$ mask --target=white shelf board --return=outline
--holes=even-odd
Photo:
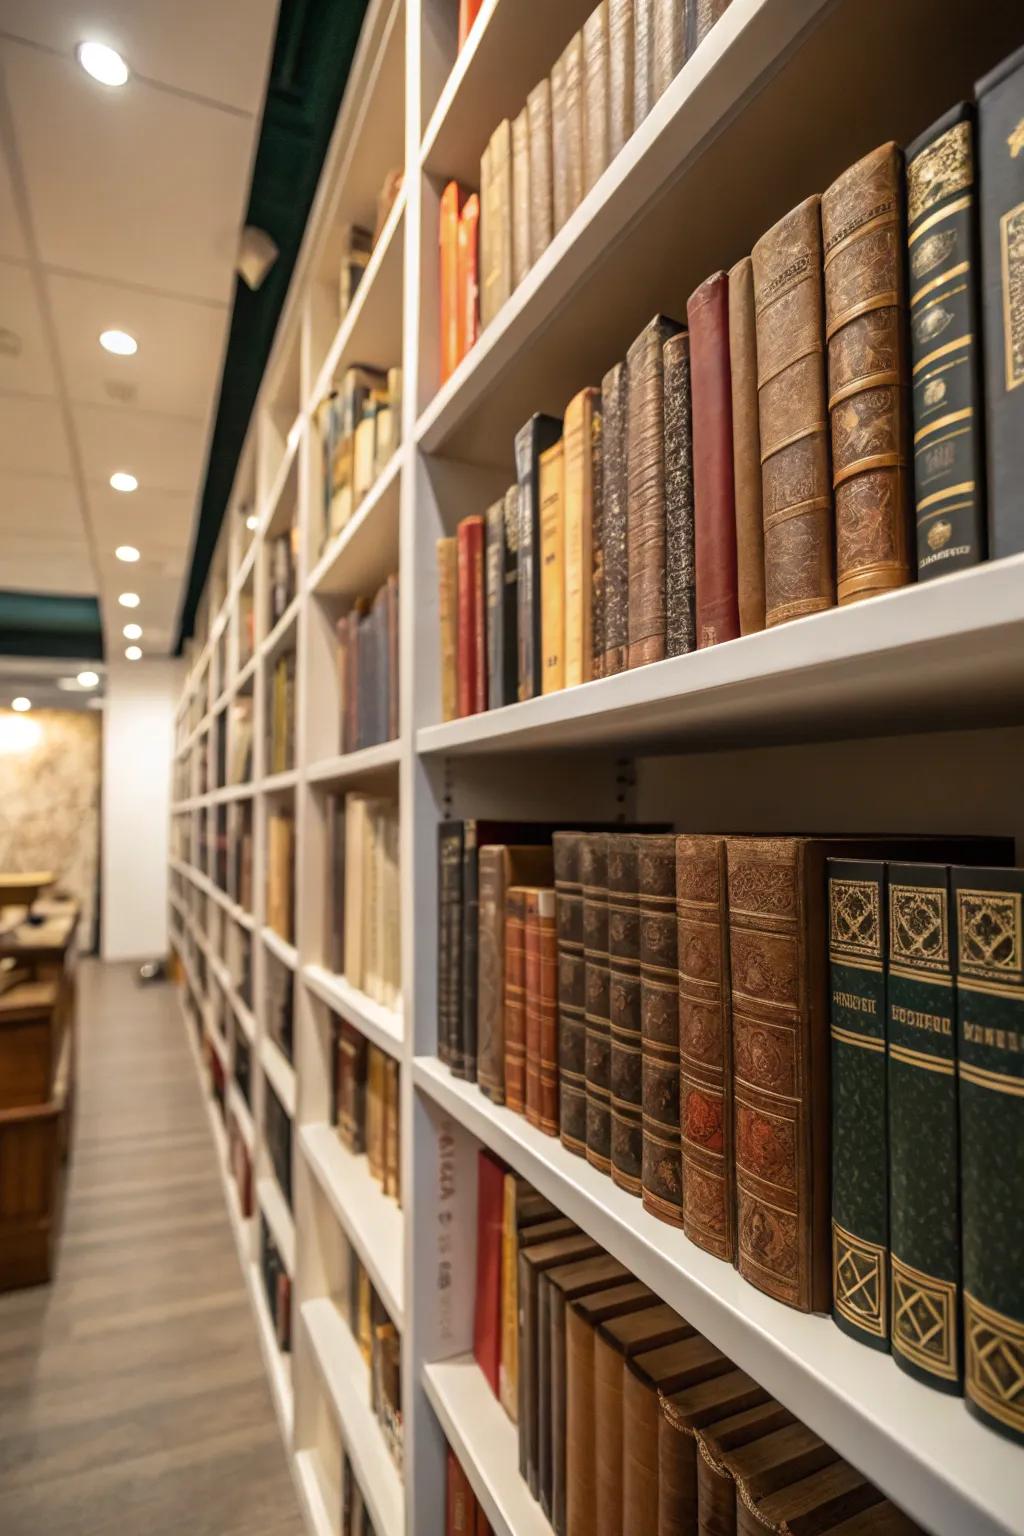
[[[258,1204],[266,1219],[272,1235],[289,1274],[294,1278],[295,1266],[295,1235],[293,1218],[275,1177],[268,1175],[258,1180],[256,1187]]]
[[[1019,1449],[970,1417],[962,1401],[923,1389],[892,1361],[845,1336],[828,1317],[805,1315],[786,1307],[744,1282],[738,1271],[695,1246],[679,1231],[645,1212],[640,1201],[509,1109],[493,1105],[474,1085],[459,1081],[435,1058],[417,1058],[414,1064],[414,1084],[475,1137],[488,1146],[721,1349],[868,1476],[936,1536],[1012,1536],[1019,1531],[1022,1466]]]
[[[290,1356],[279,1349],[258,1263],[249,1263],[247,1273],[248,1284],[257,1322],[257,1330],[267,1372],[270,1379],[273,1399],[287,1451],[291,1450],[294,1421],[294,1401],[292,1383],[292,1365]]]
[[[250,1155],[253,1155],[255,1147],[255,1130],[251,1112],[236,1081],[232,1079],[228,1084],[227,1093],[227,1109],[235,1116]]]
[[[264,1071],[271,1082],[275,1092],[290,1118],[294,1119],[296,1112],[296,1078],[293,1065],[289,1062],[277,1044],[268,1034],[261,1039],[260,1058]]]
[[[300,595],[295,595],[271,630],[261,643],[259,651],[268,664],[274,661],[278,653],[283,649],[297,618],[300,605]]]
[[[298,495],[297,465],[298,447],[302,437],[303,417],[300,411],[287,432],[284,454],[275,474],[264,505],[260,513],[260,521],[257,533],[265,542],[271,535],[273,530],[281,533],[284,529],[275,529],[277,514],[291,479],[295,476],[295,495]]]
[[[420,754],[473,755],[494,751],[645,743],[758,744],[831,735],[877,735],[919,727],[1020,720],[1024,664],[1024,555],[1018,555],[786,624],[732,641],[527,701],[419,730],[416,743]]]
[[[268,949],[285,965],[293,970],[297,969],[298,959],[298,953],[295,945],[281,937],[275,930],[268,926],[264,926],[260,931],[263,940]]]
[[[230,1063],[228,1046],[217,1030],[207,1019],[205,1023],[204,1033],[211,1042],[225,1072],[230,1074]]]
[[[551,1525],[520,1474],[517,1430],[496,1398],[472,1353],[437,1363],[423,1363],[422,1383],[447,1439],[462,1466],[496,1536],[552,1536]]]
[[[315,1450],[307,1449],[295,1453],[293,1464],[296,1486],[308,1527],[314,1536],[336,1536],[335,1516],[330,1509],[318,1466],[319,1459]]]
[[[396,739],[384,743],[317,761],[307,766],[305,776],[307,783],[338,783],[355,779],[367,779],[377,776],[389,775],[398,770],[401,758],[401,741]]]
[[[386,370],[401,355],[403,244],[406,197],[404,187],[396,199],[370,257],[352,302],[332,342],[313,389],[310,408],[313,412],[348,367],[357,364]]]
[[[261,781],[260,787],[264,794],[277,793],[282,793],[295,788],[299,781],[299,770],[295,767],[265,776]]]
[[[308,589],[319,595],[354,597],[367,594],[382,583],[398,565],[398,534],[401,472],[404,452],[399,446],[346,525],[334,535],[315,564],[307,582]]]
[[[252,782],[247,782],[222,786],[212,792],[210,798],[212,804],[223,804],[247,798],[253,795],[255,787]]]
[[[404,1328],[403,1277],[404,1226],[402,1210],[393,1199],[385,1195],[379,1184],[370,1174],[367,1156],[356,1156],[343,1145],[335,1129],[325,1123],[303,1126],[299,1138],[301,1148],[322,1191],[357,1252],[396,1327]]]
[[[371,1408],[369,1372],[352,1335],[332,1300],[324,1298],[307,1302],[301,1309],[301,1318],[310,1338],[313,1354],[341,1427],[343,1442],[370,1509],[377,1536],[404,1536],[404,1493],[401,1477],[390,1455],[380,1426]]]
[[[400,1059],[402,1054],[404,1034],[402,1013],[383,1006],[352,985],[342,976],[332,973],[321,965],[307,964],[301,970],[302,978],[318,998],[364,1034],[370,1041],[389,1054]]]
[[[229,991],[228,998],[239,1026],[251,1045],[255,1045],[256,1033],[256,1019],[233,986]]]

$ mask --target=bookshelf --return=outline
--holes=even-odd
[[[1020,39],[1008,7],[983,8],[964,33],[954,0],[736,0],[444,386],[438,390],[437,202],[449,176],[477,183],[479,155],[499,117],[517,110],[593,5],[586,0],[485,0],[465,48],[455,57],[455,0],[373,0],[242,458],[199,618],[176,724],[169,901],[190,1040],[210,1039],[230,1079],[225,1103],[253,1154],[254,1217],[243,1219],[218,1107],[209,1109],[229,1213],[303,1510],[315,1536],[336,1534],[342,1441],[382,1536],[442,1529],[445,1439],[452,1444],[499,1536],[538,1536],[550,1529],[516,1473],[515,1437],[471,1356],[477,1147],[492,1148],[938,1536],[1008,1536],[1018,1528],[1023,1453],[835,1328],[772,1303],[551,1140],[436,1062],[436,827],[445,816],[666,820],[683,829],[1012,832],[1024,850],[1019,781],[1024,735],[1024,556],[507,708],[440,725],[435,541],[510,483],[513,432],[533,410],[555,411],[618,358],[653,312],[677,312],[697,280],[738,258],[773,220],[884,138],[907,142]],[[325,965],[327,795],[354,789],[398,797],[401,831],[402,1007],[386,1009]],[[317,410],[332,382],[352,362],[403,366],[402,441],[349,522],[321,549],[316,541],[322,476]],[[392,570],[400,572],[400,733],[395,741],[339,755],[333,619],[352,598],[371,595]],[[401,1065],[402,1207],[388,1198],[328,1125],[331,1018],[343,1019]],[[333,1299],[345,1250],[358,1254],[402,1336],[403,1470],[396,1469],[371,1408],[366,1368]],[[384,173],[400,164],[406,176],[348,313],[339,324],[335,296],[341,225],[369,221]],[[268,924],[268,817],[285,809],[295,816],[294,941]],[[296,654],[295,766],[272,774],[266,749],[273,663],[290,650]],[[278,1350],[259,1270],[260,1217],[267,1221],[292,1277],[292,1352]],[[217,837],[233,837],[235,807],[251,826],[251,900],[217,882]],[[296,597],[269,623],[269,543],[297,519]],[[291,1117],[294,1211],[280,1189],[266,1143],[269,1092]],[[293,1062],[270,1035],[267,998],[273,966],[293,978]],[[251,773],[232,775],[240,704],[251,720]],[[230,1080],[240,1038],[251,1048],[250,1102]],[[217,722],[227,721],[227,782],[218,777]]]

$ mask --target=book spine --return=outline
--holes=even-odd
[[[681,68],[684,60],[684,14],[685,6],[682,0],[653,0],[652,89],[652,104],[663,95]]]
[[[479,903],[478,948],[478,1058],[477,1079],[482,1092],[495,1103],[504,1103],[504,930],[507,851],[501,844],[480,848],[478,858]]]
[[[518,1414],[518,1462],[520,1475],[529,1486],[530,1478],[530,1453],[536,1434],[537,1394],[536,1359],[536,1288],[530,1284],[531,1273],[524,1254],[520,1250],[518,1281]]]
[[[1024,261],[1024,158],[1020,151],[1021,96],[1024,61],[1019,52],[977,86],[979,163],[981,268],[988,484],[988,548],[992,559],[1024,551],[1024,507],[1021,445],[1024,440]]]
[[[728,321],[728,278],[722,271],[706,280],[688,299],[693,416],[692,421],[696,585],[696,624],[698,647],[707,647],[739,636],[731,385]]]
[[[479,266],[479,312],[481,329],[485,328],[494,317],[493,305],[495,292],[494,282],[488,282],[488,275],[492,269],[495,240],[493,169],[492,147],[488,142],[483,151],[480,164]]]
[[[653,104],[653,60],[655,0],[634,0],[633,10],[634,74],[634,126],[639,127],[648,114]]]
[[[482,561],[483,519],[476,515],[463,519],[458,526],[458,559],[457,574],[458,596],[458,713],[461,718],[477,711],[478,677],[482,658],[477,655],[477,599],[476,584],[479,565]]]
[[[608,371],[602,382],[603,510],[605,647],[602,675],[609,676],[625,669],[628,655],[629,576],[627,531],[628,521],[627,458],[628,390],[627,365],[622,361]]]
[[[552,1420],[553,1398],[551,1337],[551,1319],[553,1287],[546,1273],[540,1273],[537,1281],[536,1341],[537,1387],[536,1430],[529,1467],[529,1488],[550,1524],[552,1518]]]
[[[666,551],[665,579],[666,595],[666,656],[688,653],[695,648],[695,561],[689,335],[682,332],[666,341],[663,351],[664,389],[664,452]]]
[[[505,1047],[505,1101],[509,1109],[523,1114],[525,1110],[526,1078],[525,964],[525,888],[515,887],[506,891],[505,932],[505,1006],[504,1025]]]
[[[664,658],[666,639],[666,536],[664,386],[663,349],[666,341],[679,330],[677,323],[657,315],[630,347],[627,357],[628,396],[627,431],[628,664],[631,668]]]
[[[583,835],[580,852],[580,875],[583,899],[583,927],[585,1004],[586,1154],[588,1162],[606,1174],[610,1172],[610,1044],[607,863],[608,837],[604,834]]]
[[[521,700],[537,696],[542,692],[541,596],[541,538],[539,516],[539,457],[561,436],[561,423],[553,418],[537,415],[516,433],[515,450],[518,487],[517,616],[518,664],[518,695]]]
[[[591,500],[591,594],[590,617],[591,641],[590,678],[603,677],[605,642],[604,539],[603,438],[603,424],[599,394],[591,414],[591,427],[589,444]]]
[[[488,681],[487,676],[486,587],[484,541],[484,522],[481,516],[474,529],[471,540],[472,558],[472,587],[473,659],[473,712],[484,712],[487,708]]]
[[[683,836],[676,841],[677,947],[679,978],[680,1080],[685,1235],[695,1244],[727,1262],[735,1262],[735,1179],[733,1145],[732,1047],[726,847],[724,838]]]
[[[540,509],[541,691],[546,694],[560,690],[565,685],[565,609],[566,587],[565,542],[564,457],[563,443],[559,441],[540,455],[538,480]]]
[[[837,558],[837,592],[840,605],[902,586],[910,579],[908,446],[910,401],[907,353],[902,156],[895,144],[886,144],[850,167],[821,197],[824,250],[826,322]]]
[[[583,94],[584,88],[583,34],[577,31],[565,49],[563,56],[565,64],[566,162],[567,204],[566,219],[570,216],[583,200],[584,188]]]
[[[979,245],[974,109],[965,103],[949,112],[906,152],[906,166],[914,487],[918,581],[979,563],[986,553],[982,405],[980,370],[980,279],[977,256]]]
[[[608,838],[608,918],[611,1138],[611,1177],[617,1185],[638,1196],[642,1194],[642,1060],[640,995],[640,923],[638,893],[638,836],[618,833]]]
[[[530,93],[527,100],[528,123],[529,129],[530,265],[535,264],[549,244],[553,235],[551,84],[546,77],[538,83]]]
[[[887,1049],[892,1312],[891,1339],[895,1361],[911,1376],[949,1394],[962,1392],[959,1199],[959,1155],[954,978],[955,916],[949,901],[949,874],[947,866],[891,863],[889,867],[889,958],[887,982],[888,1040]]]
[[[965,1389],[969,1410],[983,1421],[1018,1442],[1024,1442],[1024,1284],[1018,1257],[1024,1248],[1024,1216],[1019,1195],[1024,1183],[1024,877],[1022,869],[955,869],[952,876],[958,943],[957,989],[961,1160]]]
[[[583,924],[583,899],[580,866],[582,834],[556,831],[553,838],[558,965],[559,1128],[562,1144],[578,1155],[586,1155],[586,1057],[585,968]]]
[[[502,1243],[504,1188],[504,1172],[500,1163],[482,1148],[478,1156],[477,1203],[476,1282],[474,1317],[474,1356],[496,1397],[499,1392],[499,1366],[501,1341],[502,1267]]]
[[[530,179],[529,114],[525,106],[512,123],[512,271],[513,285],[518,286],[528,273],[531,263],[530,227]]]
[[[609,163],[609,0],[600,0],[584,24],[582,30],[583,62],[583,188],[584,196],[595,185]]]
[[[608,0],[609,72],[609,162],[615,157],[633,134],[635,123],[634,36],[634,0]]]
[[[488,222],[487,266],[483,270],[482,288],[488,320],[493,319],[510,296],[512,289],[512,157],[511,124],[504,118],[492,135],[489,145],[489,179],[485,194]]]
[[[463,824],[462,869],[462,934],[461,957],[462,985],[459,1011],[458,1044],[453,1056],[452,1069],[454,1074],[475,1083],[477,1075],[477,1030],[479,911],[479,855],[476,820],[466,820]]]
[[[565,223],[571,211],[569,204],[568,131],[567,104],[567,61],[564,53],[554,61],[550,76],[553,234],[557,233]]]
[[[737,585],[740,632],[747,635],[765,628],[765,581],[756,342],[752,264],[749,257],[738,262],[728,273],[728,302],[737,557]]]
[[[544,888],[539,891],[538,918],[539,968],[538,973],[539,997],[539,1085],[538,1124],[545,1133],[556,1137],[559,1133],[558,1016],[558,962],[555,914],[555,893],[553,888]]]
[[[399,1064],[394,1058],[387,1057],[384,1064],[385,1078],[385,1150],[384,1193],[395,1200],[400,1200],[400,1087]]]
[[[504,624],[505,596],[505,549],[504,498],[490,506],[485,514],[487,674],[487,707],[494,709],[505,702],[502,696],[505,666],[505,648],[507,641]]]
[[[676,898],[675,839],[669,835],[638,838],[638,890],[640,914],[640,985],[642,1068],[642,1195],[644,1207],[663,1220],[680,1227],[684,1223],[680,1123],[680,1052]]]
[[[501,1347],[499,1367],[499,1399],[511,1421],[516,1422],[518,1395],[518,1338],[517,1315],[518,1269],[518,1240],[517,1219],[518,1183],[516,1175],[506,1172],[504,1176],[503,1196],[501,1333]]]
[[[564,427],[564,542],[565,558],[564,581],[564,685],[570,686],[589,681],[592,675],[593,628],[592,623],[593,593],[593,524],[594,502],[593,462],[594,420],[597,415],[599,435],[599,391],[589,388],[578,393],[566,407]]]
[[[832,1150],[832,1316],[842,1331],[877,1350],[889,1351],[889,1254],[886,1047],[887,877],[883,862],[832,859],[828,863],[831,1050]]]
[[[458,317],[458,362],[462,359],[479,338],[479,275],[478,254],[480,203],[478,195],[474,193],[466,199],[458,225],[457,265]]]
[[[525,1018],[525,1113],[529,1124],[540,1127],[540,1072],[542,1015],[541,970],[542,956],[540,894],[539,888],[529,887],[526,892],[524,934]]]
[[[453,1051],[458,1037],[458,1017],[461,999],[462,929],[462,858],[463,826],[461,822],[441,823],[439,830],[439,869],[438,880],[439,902],[438,943],[438,1016],[437,1020],[438,1054],[447,1065],[454,1068]]]

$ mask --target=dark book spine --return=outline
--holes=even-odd
[[[537,1282],[536,1341],[537,1367],[537,1407],[535,1452],[529,1464],[529,1481],[530,1491],[538,1501],[546,1518],[551,1519],[552,1466],[551,1447],[552,1432],[551,1411],[551,1300],[553,1287],[547,1275],[541,1273]]]
[[[603,421],[600,408],[595,408],[591,414],[590,467],[592,497],[591,518],[592,562],[591,585],[591,678],[603,677],[605,646],[604,497],[603,482],[604,466]]]
[[[618,833],[608,838],[608,923],[611,1134],[611,1177],[621,1187],[639,1196],[642,1190],[642,1064],[640,994],[640,923],[637,878],[637,836]]]
[[[628,387],[627,460],[628,666],[634,667],[665,658],[666,651],[666,534],[663,348],[667,340],[681,329],[675,321],[656,315],[630,347],[627,359]]]
[[[398,740],[400,732],[399,709],[400,698],[399,687],[399,579],[396,573],[388,577],[387,590],[388,595],[387,608],[387,725],[386,740]]]
[[[438,904],[438,956],[437,1038],[439,1058],[456,1071],[455,1052],[457,1048],[462,987],[462,906],[463,822],[441,823],[439,830]]]
[[[559,1128],[561,1141],[568,1149],[582,1156],[586,1154],[586,1058],[585,969],[583,934],[583,901],[580,868],[582,833],[560,832],[553,835],[553,843],[558,959]]]
[[[946,865],[889,865],[888,1072],[892,1350],[898,1364],[913,1377],[949,1394],[961,1393],[959,1167],[954,980],[955,924],[949,901],[949,877]]]
[[[691,383],[694,407],[692,421],[696,592],[695,596],[697,643],[701,648],[740,636],[738,593],[731,380],[728,317],[728,277],[721,271],[703,282],[686,303],[690,338]]]
[[[504,530],[505,540],[503,578],[503,623],[504,627],[503,676],[501,691],[502,705],[515,702],[518,695],[518,547],[519,525],[519,485],[513,485],[507,490],[504,500]]]
[[[627,365],[622,361],[607,372],[602,383],[603,520],[604,574],[604,625],[605,647],[602,675],[607,676],[625,670],[628,642],[628,585],[626,446],[628,383]]]
[[[505,1086],[505,1102],[509,1109],[523,1114],[525,1110],[526,1082],[525,1051],[525,891],[520,887],[506,892],[505,922],[504,1082]]]
[[[675,848],[674,836],[651,836],[638,839],[638,888],[640,908],[640,975],[642,1046],[642,1194],[644,1207],[663,1220],[682,1227],[683,1205],[680,1119],[679,989],[678,984]]]
[[[889,1255],[886,1049],[887,876],[884,862],[834,859],[828,861],[832,1123],[832,1224],[833,1318],[842,1331],[875,1349],[889,1351]]]
[[[518,698],[523,701],[541,694],[541,672],[542,654],[540,636],[541,605],[540,592],[539,455],[555,443],[561,435],[561,423],[548,416],[536,415],[517,432],[515,440],[515,458],[519,493],[518,508],[517,636],[518,640]]]
[[[519,1470],[521,1477],[529,1483],[530,1467],[530,1453],[536,1432],[537,1392],[536,1369],[536,1288],[530,1283],[537,1278],[523,1254],[520,1250],[518,1270],[517,1314],[518,1330],[518,1402],[517,1407]]]
[[[583,837],[580,854],[580,872],[583,902],[584,981],[585,1003],[586,1156],[588,1161],[604,1173],[610,1173],[609,978],[608,932],[607,853],[608,835],[590,834]]]
[[[965,1367],[965,1390],[969,1409],[985,1422],[1018,1442],[1024,1442],[1024,1275],[1020,1260],[1024,1244],[1024,982],[1024,869],[958,869],[951,874],[958,940],[957,986]]]
[[[1024,439],[1024,288],[1024,154],[1022,150],[1021,99],[1024,88],[1024,49],[1019,50],[977,85],[978,117],[978,166],[985,385],[989,554],[993,559],[1024,551],[1024,471],[1021,456]]]
[[[464,824],[462,883],[462,984],[458,1048],[453,1059],[452,1070],[457,1075],[475,1083],[477,1075],[477,1032],[479,913],[479,872],[476,822],[468,819]]]
[[[667,340],[664,349],[664,389],[666,560],[666,656],[688,653],[695,648],[695,573],[693,484],[689,344],[688,334],[684,332]]]

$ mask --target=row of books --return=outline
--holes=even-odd
[[[340,733],[340,752],[347,753],[397,739],[399,732],[398,707],[399,702],[398,675],[399,578],[396,572],[388,577],[369,603],[361,599],[336,622]]]
[[[546,77],[535,86],[514,122],[504,119],[493,132],[481,160],[479,193],[466,194],[454,181],[445,188],[440,207],[441,362],[442,384],[472,345],[481,329],[491,322],[725,10],[730,0],[601,0],[581,29],[575,34]]]
[[[443,823],[440,834],[439,1053],[452,1069],[599,1169],[703,1249],[736,1266],[749,1283],[798,1311],[832,1312],[841,1328],[892,1354],[909,1375],[947,1392],[966,1393],[973,1412],[997,1429],[1024,1440],[1024,1376],[1016,1374],[1024,1304],[1006,1263],[1004,1239],[1024,1241],[1021,1094],[1024,1029],[1024,871],[1012,868],[1013,841],[993,838],[680,836],[662,832],[567,832],[529,824]]]
[[[267,817],[267,860],[266,883],[267,925],[281,938],[290,943],[294,942],[294,870],[295,826],[294,815],[286,809],[276,809]]]
[[[279,1099],[268,1077],[265,1082],[264,1109],[264,1129],[266,1148],[280,1189],[289,1207],[293,1206],[293,1190],[292,1173],[293,1163],[291,1118]]]
[[[253,810],[251,801],[239,800],[228,806],[228,876],[227,893],[234,902],[246,912],[251,912],[253,905]]]
[[[269,683],[269,703],[267,723],[267,771],[272,774],[289,771],[295,763],[296,701],[296,652],[288,649],[276,658]]]
[[[342,249],[339,270],[338,305],[340,322],[344,320],[354,301],[371,257],[403,184],[403,172],[399,169],[391,169],[387,173],[377,198],[375,225],[373,231],[353,223],[346,225],[341,234]]]
[[[465,1471],[454,1452],[449,1445],[446,1456],[445,1524],[445,1536],[493,1536],[492,1528],[476,1497]]]
[[[259,1255],[260,1273],[278,1348],[286,1354],[291,1351],[291,1305],[292,1283],[283,1259],[264,1216],[261,1212],[260,1219],[260,1244]]]
[[[322,512],[321,551],[348,523],[394,454],[401,439],[402,371],[397,366],[384,371],[364,366],[348,368],[339,386],[323,399],[317,410],[322,459]]]
[[[233,1114],[229,1114],[227,1124],[228,1146],[228,1165],[230,1174],[235,1183],[240,1209],[243,1219],[248,1220],[253,1214],[254,1205],[253,1196],[253,1177],[251,1156],[237,1119]]]
[[[397,802],[391,798],[352,793],[343,796],[329,795],[327,801],[329,875],[327,925],[328,966],[375,1001],[390,1009],[400,1007],[401,983],[399,857],[399,823]]]
[[[270,540],[268,552],[268,633],[281,620],[297,593],[297,582],[299,543],[300,536],[298,523],[294,521],[287,531]]]
[[[484,1150],[479,1155],[474,1354],[518,1430],[519,1470],[558,1536],[658,1536],[828,1532],[844,1536],[907,1536],[919,1528],[838,1453],[578,1227]]]
[[[466,518],[438,550],[444,719],[506,704],[730,639],[903,586],[1024,549],[1016,438],[1023,422],[1012,291],[1000,275],[1012,257],[1004,214],[1013,188],[1024,189],[1024,172],[1004,168],[1006,128],[1024,91],[1024,51],[979,86],[978,132],[972,105],[960,104],[903,154],[885,143],[844,172],[823,195],[807,199],[757,241],[752,256],[702,282],[686,303],[688,328],[662,315],[654,317],[600,386],[579,391],[561,419],[536,415],[515,436],[517,484],[485,514]]]
[[[336,1126],[341,1143],[356,1155],[366,1154],[370,1174],[381,1186],[386,1195],[400,1202],[400,1070],[398,1061],[367,1040],[359,1029],[335,1017],[332,1022],[332,1048],[333,1058],[331,1122]]]
[[[365,1268],[354,1251],[349,1249],[347,1284],[342,1285],[338,1301],[341,1313],[355,1340],[364,1361],[370,1371],[371,1407],[380,1424],[389,1451],[397,1466],[401,1469],[403,1452],[401,1393],[401,1336],[378,1295]]]

